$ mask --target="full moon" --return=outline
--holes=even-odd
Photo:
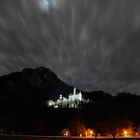
[[[42,11],[43,10],[47,10],[48,12],[50,5],[51,1],[49,0],[41,0],[40,3]]]
[[[62,0],[39,0],[39,4],[42,10],[45,11],[43,10],[47,11],[46,10],[48,11],[51,7],[52,9],[52,7],[56,9],[59,8],[61,1]]]

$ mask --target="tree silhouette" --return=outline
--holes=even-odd
[[[84,135],[85,131],[85,125],[82,120],[79,116],[74,117],[69,123],[69,125],[71,132],[71,134],[76,136],[80,136],[81,134]]]
[[[125,129],[132,128],[132,122],[127,118],[129,117],[123,116],[116,116],[118,115],[114,116],[116,115],[113,116],[106,120],[102,122],[103,123],[99,126],[101,127],[102,125],[102,128],[103,132],[107,134],[108,135],[112,135],[113,138],[115,138],[116,134],[119,133],[119,134]]]

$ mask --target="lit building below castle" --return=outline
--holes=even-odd
[[[51,100],[47,101],[47,105],[48,107],[61,108],[80,108],[81,103],[84,102],[88,102],[88,99],[87,101],[82,98],[82,94],[81,91],[79,92],[76,91],[76,88],[74,88],[73,91],[73,93],[68,96],[68,98],[63,97],[62,94],[60,94],[59,99],[58,99],[55,101]]]

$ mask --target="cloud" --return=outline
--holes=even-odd
[[[139,18],[140,12],[140,1],[136,0],[99,0],[69,0],[52,0],[53,3],[48,11],[42,11],[40,8],[39,1],[30,0],[4,0],[1,2],[0,13],[0,63],[1,67],[0,72],[1,75],[20,70],[25,67],[36,67],[42,65],[50,68],[64,81],[71,85],[75,85],[79,88],[85,90],[103,89],[113,94],[121,90],[128,90],[133,89],[139,92],[139,87],[140,79],[138,78],[140,74],[140,62],[139,47],[140,43],[139,39],[140,33],[140,22]]]

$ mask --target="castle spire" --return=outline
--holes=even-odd
[[[76,93],[76,87],[74,87],[73,92],[74,96]]]

